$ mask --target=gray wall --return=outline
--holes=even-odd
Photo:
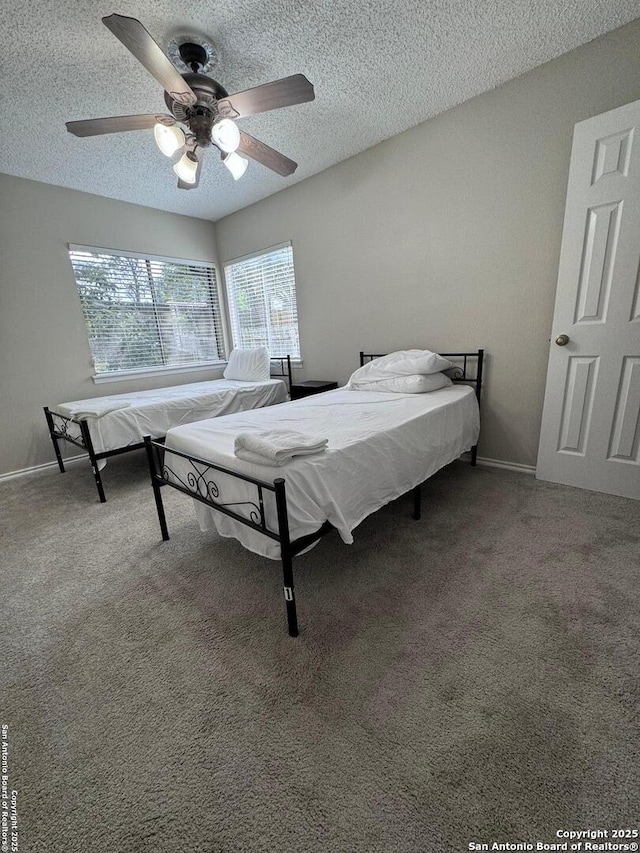
[[[489,354],[480,455],[527,465],[535,465],[543,399],[573,126],[576,122],[640,98],[640,24],[639,20],[282,192],[216,223],[216,236],[221,261],[292,239],[294,247],[302,350],[306,377],[347,380],[361,348],[380,352],[414,345],[444,351],[485,346]]]
[[[54,458],[41,406],[146,387],[158,387],[220,376],[220,371],[184,374],[157,378],[95,385],[85,325],[67,252],[67,243],[80,244],[198,260],[215,260],[213,223],[0,174],[0,451],[0,474],[48,462]],[[69,456],[81,452],[69,445]]]

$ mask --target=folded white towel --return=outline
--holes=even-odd
[[[306,457],[316,455],[321,451],[316,450],[311,452],[298,453],[293,457],[289,456],[274,460],[258,454],[253,453],[245,448],[240,447],[235,450],[236,457],[255,464],[272,467],[279,467],[284,465],[296,458]]]
[[[247,459],[246,453],[250,454],[249,460],[259,464],[274,465],[278,466],[284,464],[295,456],[309,455],[325,451],[329,439],[318,439],[293,431],[270,430],[257,433],[241,433],[235,438],[234,447],[234,452],[237,457]]]
[[[107,401],[103,402],[98,400],[94,404],[90,401],[83,401],[82,403],[70,408],[70,413],[72,417],[76,419],[93,418],[99,418],[111,412],[130,407],[132,403],[126,402]]]

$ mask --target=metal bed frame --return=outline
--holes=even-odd
[[[285,479],[281,477],[269,482],[248,476],[189,454],[166,448],[164,441],[153,440],[148,435],[144,439],[160,528],[163,541],[169,540],[169,536],[161,491],[162,487],[169,486],[225,515],[280,544],[288,633],[292,638],[299,635],[293,574],[293,558],[332,530],[333,526],[327,521],[315,532],[294,540],[290,538]],[[464,363],[445,372],[456,382],[476,385],[476,397],[480,403],[484,350],[480,349],[474,352],[458,353],[441,353],[446,358],[462,358]],[[256,486],[255,501],[222,502],[220,489],[215,480],[217,471]],[[270,529],[265,521],[264,492],[274,493],[277,513],[277,531]],[[188,461],[190,469],[184,478],[178,477],[166,461],[171,455]],[[413,497],[413,518],[418,521],[421,516],[421,484],[410,490]],[[360,364],[380,356],[360,352]],[[476,362],[474,374],[469,376],[468,363],[473,358]],[[477,446],[473,446],[471,454],[471,465],[475,467]],[[249,518],[235,510],[242,505],[249,510]]]
[[[77,419],[56,413],[45,406],[44,411],[50,436],[55,452],[58,465],[61,473],[66,472],[58,441],[64,440],[86,451],[88,455],[101,504],[106,501],[101,475],[98,464],[99,461],[114,456],[141,449],[145,447],[144,441],[107,451],[96,453],[93,444],[87,419]],[[270,374],[274,378],[284,377],[287,381],[290,392],[292,381],[291,357],[288,355],[284,357],[274,357],[269,360],[273,363],[278,363],[271,368],[280,371]],[[80,429],[80,435],[70,435],[71,423]]]

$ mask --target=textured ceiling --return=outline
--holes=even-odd
[[[215,220],[316,173],[395,134],[626,23],[638,16],[638,0],[340,0],[190,0],[147,0],[111,6],[107,0],[2,0],[0,7],[0,81],[1,172],[180,213]],[[113,12],[138,18],[164,48],[171,35],[192,31],[211,37],[219,52],[219,65],[212,73],[231,93],[295,73],[304,73],[315,86],[316,101],[242,119],[241,128],[299,162],[297,173],[284,179],[252,161],[244,177],[236,183],[213,153],[205,159],[200,187],[189,192],[178,190],[169,161],[156,149],[151,130],[80,139],[66,133],[64,121],[115,115],[166,111],[160,86],[100,21]]]

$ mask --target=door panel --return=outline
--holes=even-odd
[[[604,322],[606,318],[606,309],[610,291],[619,235],[622,202],[591,208],[588,212],[584,245],[585,249],[582,264],[574,322]]]
[[[560,432],[560,439],[558,447],[558,452],[578,453],[584,455],[587,443],[593,406],[593,401],[598,361],[598,357],[582,357],[576,356],[569,358],[568,364],[567,379],[564,396],[565,402]]]
[[[628,174],[633,136],[633,129],[628,129],[596,141],[593,176],[592,184],[595,183],[602,178],[618,174],[626,177]]]
[[[640,357],[626,357],[624,361],[617,403],[614,413],[613,426],[608,458],[639,465],[640,425]]]

